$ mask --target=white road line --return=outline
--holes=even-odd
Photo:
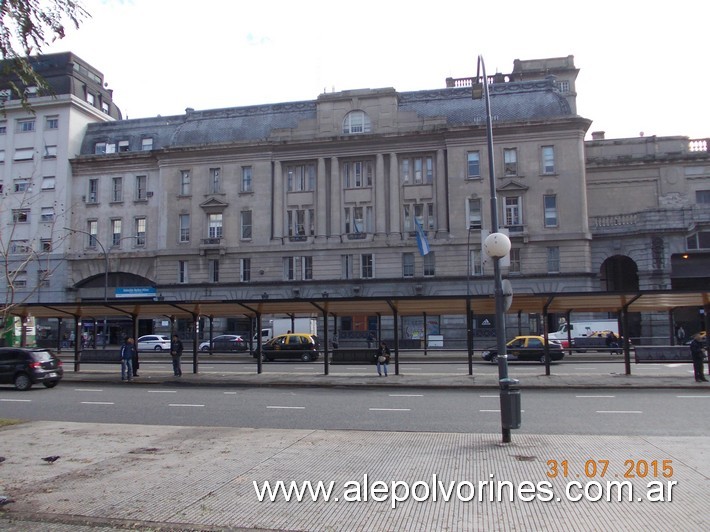
[[[88,401],[84,401],[80,403],[82,404],[93,405],[113,405],[116,403],[112,402],[108,402]]]
[[[104,390],[102,389],[81,388],[75,388],[74,391],[81,392],[101,392]]]
[[[613,398],[616,396],[612,395],[577,395],[576,398]]]
[[[420,371],[424,368],[418,367],[409,367],[407,366],[403,369],[416,371]]]
[[[370,411],[411,411],[411,409],[405,408],[369,408]]]
[[[641,414],[644,412],[640,411],[596,411],[596,413],[605,414]]]
[[[265,408],[270,409],[305,409],[305,407],[299,406],[268,406]]]
[[[224,392],[225,395],[235,395],[238,393],[236,392]]]
[[[479,395],[480,398],[499,398],[499,395]]]
[[[172,403],[174,404],[170,404],[167,406],[174,407],[203,407],[206,405],[202,404],[176,404]]]
[[[177,391],[175,390],[148,390],[148,393],[177,393]]]
[[[423,397],[423,394],[387,394],[391,397]]]
[[[33,400],[29,399],[0,399],[0,402],[30,402]]]
[[[677,398],[701,398],[705,399],[710,398],[710,395],[678,395]]]
[[[499,409],[495,410],[491,409],[485,409],[487,410],[481,409],[483,410],[479,410],[479,412],[490,413],[500,413],[500,411]],[[521,410],[521,413],[524,413],[525,411],[526,410]]]

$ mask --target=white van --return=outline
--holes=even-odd
[[[566,345],[568,337],[568,329],[572,339],[579,337],[586,337],[595,332],[602,331],[612,331],[615,335],[619,336],[618,323],[617,319],[602,319],[598,320],[593,320],[573,321],[561,324],[559,330],[549,334],[548,337],[562,342],[563,347],[570,347]]]

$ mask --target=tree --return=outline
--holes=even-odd
[[[0,77],[9,79],[9,88],[17,99],[21,101],[23,106],[29,107],[26,87],[35,87],[39,90],[48,90],[47,84],[32,68],[27,57],[41,53],[44,46],[64,37],[67,22],[77,28],[82,20],[90,16],[77,0],[0,0],[0,51],[2,62]]]

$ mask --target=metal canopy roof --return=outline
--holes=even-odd
[[[305,316],[310,315],[351,315],[355,314],[406,315],[465,315],[467,298],[463,295],[450,296],[416,296],[276,299],[167,301],[139,300],[86,301],[71,303],[28,303],[14,307],[10,313],[20,316],[33,316],[37,318],[83,318],[87,319],[109,317],[163,317],[190,318],[194,316],[233,317],[241,316],[254,317],[259,314]],[[508,313],[620,312],[625,309],[630,312],[668,311],[681,307],[700,307],[710,305],[710,291],[640,291],[630,292],[515,294]],[[477,296],[470,296],[471,308],[474,314],[495,314],[494,296]]]

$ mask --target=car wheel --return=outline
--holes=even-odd
[[[53,388],[57,386],[59,382],[60,381],[45,381],[43,383],[46,388]]]
[[[302,361],[306,362],[310,362],[311,360],[311,355],[308,353],[303,353],[300,358],[301,358]]]
[[[203,352],[208,352],[209,350],[209,346],[204,346],[199,349]]]
[[[494,364],[496,364],[498,360],[498,355],[496,354],[492,354],[490,358],[490,362]]]
[[[154,349],[154,351],[162,351],[162,347],[160,345],[156,345]]]
[[[541,364],[545,364],[546,362],[546,358],[544,354],[543,353],[540,357],[540,362]],[[551,360],[552,362],[552,359]]]
[[[21,391],[25,391],[29,390],[32,386],[32,382],[29,376],[24,373],[19,373],[15,378],[14,384],[16,389]]]

